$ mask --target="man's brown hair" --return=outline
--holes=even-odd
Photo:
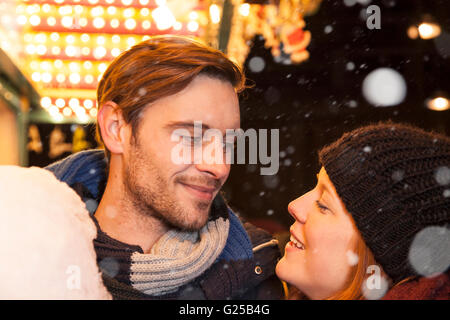
[[[118,105],[126,122],[131,124],[133,135],[135,139],[139,123],[140,115],[147,106],[160,99],[177,93],[185,89],[196,76],[203,75],[229,82],[239,94],[245,87],[245,76],[240,67],[228,59],[225,54],[188,37],[174,36],[156,36],[142,42],[125,51],[112,62],[104,73],[97,90],[97,101],[99,110],[108,101],[112,101]],[[97,122],[97,139],[103,143],[99,126]],[[106,156],[110,159],[110,153],[105,146]]]

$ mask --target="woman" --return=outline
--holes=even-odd
[[[276,267],[277,276],[311,299],[450,299],[449,269],[450,261],[450,234],[449,230],[450,212],[450,138],[428,132],[406,125],[387,123],[364,127],[345,134],[337,141],[321,150],[319,156],[322,167],[318,175],[318,182],[315,188],[289,204],[288,210],[295,220],[291,228],[291,241],[286,245],[285,254]]]

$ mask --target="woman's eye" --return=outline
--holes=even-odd
[[[316,200],[316,205],[321,212],[323,212],[329,210],[329,208],[323,205],[320,201]]]

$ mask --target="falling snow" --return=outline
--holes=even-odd
[[[363,81],[362,92],[367,101],[376,106],[384,107],[398,105],[405,99],[407,88],[406,83],[401,74],[394,70],[389,68],[379,68],[369,73]]]

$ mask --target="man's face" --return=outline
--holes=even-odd
[[[211,163],[207,161],[197,161],[190,163],[177,164],[173,159],[173,149],[181,142],[173,140],[172,135],[176,129],[185,129],[193,139],[182,138],[182,143],[193,151],[198,145],[198,137],[194,136],[194,121],[201,121],[203,129],[213,128],[219,130],[224,136],[227,129],[238,129],[240,125],[239,102],[233,87],[227,82],[205,76],[197,76],[185,89],[176,94],[159,100],[142,112],[140,121],[135,140],[131,140],[125,147],[124,158],[123,179],[127,197],[141,214],[155,216],[171,226],[189,230],[196,230],[204,226],[208,219],[212,201],[228,177],[230,168],[226,161]],[[210,142],[201,142],[204,151],[206,143],[215,143],[213,138]]]

